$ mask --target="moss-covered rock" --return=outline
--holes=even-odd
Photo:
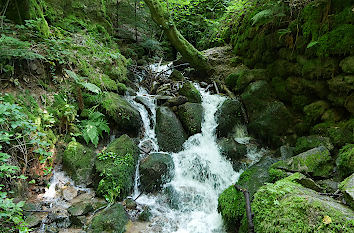
[[[200,92],[196,89],[192,83],[193,82],[185,82],[182,87],[179,91],[179,94],[187,97],[189,102],[196,103],[201,103],[201,97]]]
[[[340,76],[336,76],[328,81],[328,83],[330,90],[336,93],[340,93],[347,94],[354,90],[354,75],[338,75]]]
[[[305,136],[297,138],[295,149],[295,154],[298,154],[309,150],[319,146],[323,146],[327,148],[330,151],[334,148],[330,141],[331,140],[327,137],[325,137],[318,135],[311,135],[309,136]]]
[[[117,94],[112,92],[105,92],[101,104],[102,107],[109,117],[111,117],[117,125],[115,126],[119,129],[125,132],[130,133],[134,136],[138,134],[142,123],[141,117],[138,111],[127,101]]]
[[[329,177],[332,173],[334,167],[332,161],[329,150],[325,146],[320,146],[309,150],[298,155],[283,161],[280,161],[273,165],[274,168],[283,169],[287,171],[297,172],[301,172],[307,174],[317,177]]]
[[[89,201],[80,201],[82,202],[75,203],[71,206],[68,208],[68,212],[73,216],[80,216],[85,215],[91,211],[94,210],[92,203]]]
[[[90,148],[86,147],[81,144],[77,142],[71,141],[68,145],[62,157],[63,169],[75,182],[77,184],[83,184],[88,185],[92,182],[93,168],[95,157],[94,152]]]
[[[114,198],[115,198],[120,200],[129,195],[134,185],[135,169],[139,154],[139,149],[133,140],[127,135],[123,135],[109,144],[104,152],[96,159],[95,163],[95,167],[98,174],[96,177],[97,179],[96,181],[98,189],[98,193],[102,196],[106,196],[112,186],[119,187],[119,191]],[[111,157],[109,153],[111,153]]]
[[[339,152],[338,157],[336,161],[337,167],[337,169],[339,173],[343,178],[348,176],[354,173],[354,144],[347,144],[347,145],[341,148]]]
[[[269,103],[261,112],[259,116],[255,119],[250,121],[248,126],[250,134],[261,140],[269,145],[274,147],[282,145],[282,137],[287,134],[287,130],[290,128],[292,120],[291,114],[283,103],[278,101],[274,101]]]
[[[171,155],[163,153],[151,153],[145,158],[141,161],[139,170],[140,174],[140,180],[143,191],[150,192],[160,190],[163,184],[170,181],[172,177],[172,173],[174,166],[173,160]]]
[[[354,172],[351,176],[347,177],[344,181],[340,183],[339,188],[343,194],[347,204],[353,209],[354,209]]]
[[[269,74],[280,77],[297,76],[301,74],[301,68],[299,64],[290,62],[286,60],[279,59],[275,61],[267,66],[267,70],[269,73]]]
[[[354,93],[350,95],[346,98],[344,106],[353,116],[354,114]]]
[[[245,202],[243,192],[236,190],[233,185],[228,188],[222,192],[218,199],[218,211],[221,215],[225,226],[228,230],[233,231],[240,228],[242,233],[247,228],[246,217]],[[269,157],[263,157],[259,162],[252,166],[242,173],[237,183],[235,183],[239,185],[249,191],[250,197],[252,199],[254,195],[259,188],[266,183],[270,181],[268,170],[270,167],[276,160]]]
[[[274,184],[268,184],[260,188],[255,195],[252,205],[252,209],[254,213],[255,232],[263,232],[267,233],[274,232],[349,232],[354,228],[354,212],[350,209],[329,197],[320,195],[313,190],[304,187],[297,182],[303,175],[299,173],[295,174],[284,179],[278,181]]]
[[[347,57],[340,62],[340,66],[343,71],[344,72],[350,74],[354,74],[354,56],[350,56],[348,57]]]
[[[219,108],[216,113],[216,121],[218,124],[216,131],[218,137],[226,137],[230,132],[231,134],[233,130],[237,125],[241,125],[245,124],[245,122],[246,116],[245,116],[242,104],[239,99],[226,99]]]
[[[197,133],[201,133],[201,127],[203,116],[203,108],[201,104],[197,103],[186,103],[184,104],[179,106],[178,109],[177,114],[184,128],[189,136],[191,136]]]
[[[234,74],[237,76],[237,80],[235,86],[231,89],[233,89],[237,92],[241,93],[248,85],[249,83],[260,80],[266,80],[268,79],[268,75],[266,70],[264,69],[256,69],[248,70],[246,69],[242,70],[242,69],[237,73]],[[227,81],[227,80],[228,79],[224,80]]]
[[[91,233],[99,233],[103,232],[112,233],[121,233],[125,232],[125,226],[128,222],[128,217],[123,207],[120,203],[117,203],[112,206],[108,208],[105,209],[94,216],[91,223],[88,228],[88,232]]]
[[[337,69],[338,65],[338,63],[335,59],[331,58],[322,58],[308,59],[302,56],[298,56],[297,59],[298,65],[299,63],[302,67],[302,73],[303,77],[313,80],[318,79],[328,79],[332,77]]]
[[[306,119],[309,123],[314,123],[321,118],[321,117],[329,107],[329,105],[326,101],[320,100],[319,100],[304,107],[304,111]]]
[[[186,134],[181,123],[173,111],[167,107],[159,107],[156,112],[156,132],[157,140],[159,144],[161,150],[165,151],[176,152],[180,151],[182,149],[182,145],[187,138]]]

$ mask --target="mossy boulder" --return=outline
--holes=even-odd
[[[254,69],[250,70],[243,68],[240,69],[236,72],[231,74],[225,79],[225,83],[229,88],[234,90],[235,91],[240,93],[241,92],[252,82],[260,80],[267,80],[268,76],[266,70],[264,69]]]
[[[261,140],[269,145],[273,147],[281,146],[283,140],[283,136],[287,134],[287,129],[289,129],[291,125],[290,125],[292,121],[292,117],[290,113],[286,107],[282,102],[274,101],[269,103],[263,110],[257,118],[250,121],[248,126],[250,134]]]
[[[340,183],[339,188],[343,194],[347,204],[353,209],[354,209],[354,172],[351,176],[347,177],[344,181]]]
[[[171,152],[177,152],[181,150],[183,144],[187,138],[186,134],[181,123],[175,114],[170,108],[166,107],[158,107],[156,113],[156,134],[157,140],[161,150]]]
[[[255,195],[252,205],[252,211],[254,211],[254,216],[253,220],[255,225],[255,232],[262,232],[266,233],[277,232],[351,232],[353,228],[354,214],[352,210],[333,199],[327,196],[320,195],[315,191],[304,187],[296,181],[305,175],[296,172],[295,174],[278,181],[274,184],[268,184],[260,188]]]
[[[353,93],[346,98],[344,107],[353,115],[354,115],[354,93]]]
[[[219,108],[216,113],[216,121],[218,124],[216,131],[218,137],[225,137],[230,133],[232,133],[233,129],[238,125],[242,125],[246,123],[246,118],[242,104],[239,99],[226,99]]]
[[[141,117],[138,111],[127,101],[123,98],[117,94],[112,92],[105,92],[102,100],[101,105],[104,110],[108,116],[112,118],[116,124],[116,127],[124,132],[131,134],[135,136],[139,133],[142,122]]]
[[[286,60],[279,59],[275,61],[267,66],[267,71],[272,75],[282,77],[286,77],[295,75],[296,76],[301,74],[301,68],[299,64],[290,62]]]
[[[328,58],[322,58],[308,59],[302,56],[298,56],[297,59],[298,65],[299,63],[302,67],[301,71],[303,76],[304,77],[312,80],[321,79],[328,79],[332,77],[335,72],[338,68],[338,61],[332,58],[326,57]]]
[[[73,141],[68,144],[66,149],[63,154],[62,160],[63,166],[63,170],[73,179],[76,184],[82,184],[89,185],[92,181],[93,169],[95,157],[93,150],[77,142]]]
[[[354,74],[354,56],[350,56],[348,57],[347,57],[340,62],[340,66],[343,71],[344,72],[350,74]]]
[[[240,233],[247,229],[245,204],[244,196],[242,192],[235,189],[234,184],[221,193],[218,199],[218,211],[221,215],[225,226],[229,231],[234,231],[240,228]],[[256,192],[261,186],[270,181],[268,170],[273,163],[278,161],[274,159],[269,157],[263,157],[259,162],[252,166],[242,173],[237,183],[235,183],[239,185],[243,188],[246,188],[249,192],[251,200]]]
[[[347,144],[347,145],[341,148],[339,152],[338,157],[336,161],[337,169],[339,173],[342,177],[346,177],[354,173],[354,144]]]
[[[135,143],[128,135],[123,135],[116,139],[108,145],[106,150],[102,154],[102,158],[98,157],[95,162],[96,173],[98,173],[96,182],[98,187],[98,193],[102,196],[106,195],[109,190],[113,184],[119,186],[119,193],[116,198],[120,200],[124,198],[129,195],[134,185],[135,169],[139,154],[139,148]],[[114,156],[104,156],[105,153],[112,153]]]
[[[161,189],[161,186],[165,183],[170,181],[172,177],[173,173],[174,164],[171,155],[164,153],[151,153],[145,158],[141,161],[139,170],[140,174],[140,179],[141,185],[143,190],[147,192],[153,192]]]
[[[113,205],[112,206],[105,209],[94,216],[88,228],[88,233],[99,233],[103,232],[112,233],[121,233],[125,232],[125,227],[129,220],[127,215],[123,207],[120,203],[117,203]]]
[[[311,135],[309,136],[305,136],[297,138],[295,149],[294,153],[297,154],[307,151],[316,147],[321,146],[321,145],[325,147],[330,151],[335,147],[331,144],[331,143],[329,138],[318,135]]]
[[[192,82],[185,82],[182,87],[179,91],[179,94],[184,96],[187,97],[189,102],[196,103],[201,103],[201,97],[200,93],[194,86]]]
[[[68,212],[69,212],[71,216],[80,216],[85,215],[91,211],[95,210],[94,209],[92,203],[89,201],[83,201],[75,203],[73,205],[68,208]]]
[[[352,91],[354,90],[354,75],[338,75],[328,81],[329,89],[333,92],[337,93],[348,94]]]
[[[305,106],[303,111],[304,111],[306,119],[306,121],[310,123],[314,123],[320,119],[327,109],[329,109],[329,105],[326,101],[320,100]]]
[[[280,161],[273,165],[274,168],[281,169],[288,171],[295,172],[299,172],[311,175],[317,177],[328,177],[331,175],[334,168],[330,154],[329,150],[323,146],[319,146],[295,156],[286,160]]]
[[[177,114],[185,130],[189,136],[191,136],[197,133],[201,133],[201,127],[203,116],[203,108],[201,104],[197,103],[189,103],[189,102],[179,106],[178,109]]]

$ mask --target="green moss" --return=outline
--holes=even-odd
[[[84,184],[88,185],[92,177],[94,156],[93,152],[91,149],[84,146],[77,142],[72,141],[68,145],[63,155],[63,168],[71,177],[76,183],[80,184]]]
[[[295,154],[298,154],[306,151],[319,146],[325,146],[328,150],[332,150],[333,149],[333,145],[330,142],[329,138],[320,136],[318,135],[312,135],[310,136],[306,136],[297,138],[295,149]]]
[[[354,223],[351,210],[341,205],[336,205],[334,200],[324,200],[312,190],[303,187],[295,181],[304,176],[299,173],[295,174],[278,181],[274,184],[268,184],[259,189],[252,204],[252,208],[254,215],[255,232],[273,233],[274,232],[336,232],[350,232]],[[330,216],[332,221],[329,225],[325,225],[323,221],[324,216]]]
[[[322,115],[329,107],[329,104],[326,102],[322,100],[318,101],[317,101],[304,107],[304,112],[306,116],[306,120],[311,123],[313,123],[320,119]]]
[[[179,94],[187,97],[188,101],[194,103],[201,103],[201,96],[199,92],[194,86],[191,82],[185,82],[182,87],[179,91]]]
[[[102,76],[97,76],[91,80],[91,82],[101,88],[101,90],[113,91],[117,91],[118,89],[116,81],[113,80],[108,77],[110,76],[104,75],[100,75]]]
[[[316,41],[321,34],[324,30],[322,22],[323,19],[324,9],[327,5],[326,1],[316,1],[318,2],[311,3],[306,6],[302,11],[302,15],[304,22],[302,26],[303,35],[307,38],[311,39],[312,41]]]
[[[344,197],[348,205],[353,209],[354,209],[354,173],[348,177],[343,181],[340,183],[339,188],[344,195]]]
[[[270,180],[270,182],[275,182],[288,176],[288,174],[284,171],[280,169],[272,168],[270,168],[268,172],[269,172]]]
[[[338,167],[338,170],[340,174],[342,177],[346,177],[354,173],[354,144],[347,144],[347,145],[343,147],[340,149],[336,163]]]
[[[328,33],[325,34],[318,39],[317,54],[320,56],[336,55],[349,54],[353,54],[354,46],[354,40],[351,38],[354,38],[354,25],[350,24],[343,24],[334,29]]]
[[[233,185],[223,191],[223,193],[219,196],[218,201],[218,210],[220,213],[224,222],[224,224],[227,230],[232,231],[239,228],[241,224],[240,223],[242,219],[245,214],[245,203],[244,196],[242,192],[236,190],[234,186]]]

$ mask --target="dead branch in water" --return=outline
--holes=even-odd
[[[253,215],[251,210],[251,206],[249,193],[247,189],[243,188],[240,186],[236,184],[234,186],[236,190],[243,192],[245,198],[246,206],[246,214],[247,216],[249,233],[254,233]]]

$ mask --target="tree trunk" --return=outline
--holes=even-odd
[[[185,39],[177,29],[169,15],[162,6],[159,0],[144,0],[150,10],[152,18],[154,22],[161,26],[171,43],[181,54],[186,61],[190,63],[190,65],[196,69],[200,72],[204,74],[209,74],[211,71],[211,67],[207,60],[207,58]]]

